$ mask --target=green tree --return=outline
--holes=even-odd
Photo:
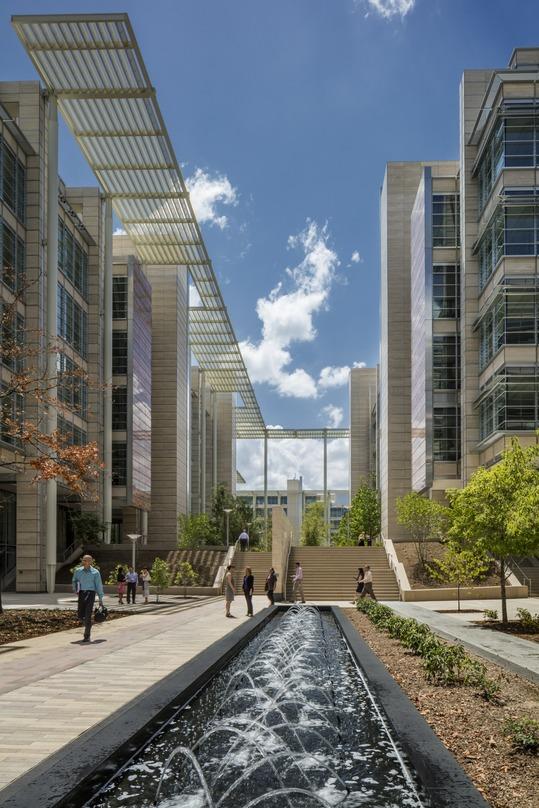
[[[182,561],[178,566],[174,581],[176,585],[184,587],[184,598],[188,597],[187,596],[186,590],[188,586],[193,586],[197,584],[199,576],[190,563],[186,561]]]
[[[88,511],[75,511],[73,510],[69,512],[69,518],[72,524],[76,542],[83,544],[87,544],[100,543],[106,530],[106,524],[102,522],[95,513]]]
[[[539,549],[539,473],[537,469],[537,459],[539,455],[539,445],[523,448],[517,438],[512,438],[510,449],[504,452],[500,461],[490,469],[479,468],[464,488],[449,490],[447,494],[452,508],[452,524],[449,535],[463,547],[476,547],[490,554],[498,561],[502,604],[502,622],[507,623],[506,582],[508,557],[534,555]]]
[[[450,509],[415,492],[411,492],[396,500],[397,515],[399,523],[407,528],[415,547],[420,569],[423,573],[427,567],[428,559],[428,540],[440,541],[445,538],[450,525],[451,514]]]
[[[182,513],[178,518],[179,529],[178,532],[178,547],[182,549],[192,549],[208,545],[216,545],[219,541],[219,535],[212,520],[205,514],[196,514],[188,516]]]
[[[438,581],[456,584],[458,611],[461,610],[460,590],[462,586],[469,586],[479,579],[485,576],[490,566],[488,557],[481,548],[463,549],[451,541],[447,547],[444,556],[440,559],[434,559],[429,565],[431,573]]]
[[[159,602],[159,596],[165,588],[166,588],[170,585],[171,577],[171,572],[170,567],[167,561],[157,557],[154,560],[150,573],[151,578],[151,582],[156,588],[157,602]]]
[[[342,546],[348,545],[357,546],[359,536],[363,534],[372,539],[379,538],[381,527],[381,512],[379,495],[377,491],[369,485],[368,481],[364,481],[352,499],[350,509],[341,520],[335,539],[335,543]]]
[[[306,507],[301,530],[301,543],[305,546],[318,546],[324,542],[326,537],[326,528],[324,520],[324,506],[322,502],[315,502]]]

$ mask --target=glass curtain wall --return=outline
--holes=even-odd
[[[535,278],[517,280],[506,278],[506,282],[497,292],[481,320],[480,327],[480,369],[484,370],[499,349],[507,345],[533,345],[538,344],[539,290],[535,285]],[[528,289],[525,282],[528,281]]]
[[[432,315],[433,319],[456,318],[460,316],[460,270],[459,265],[451,264],[433,264],[433,270],[432,293]]]
[[[458,406],[435,406],[433,409],[433,457],[434,461],[450,461],[455,462],[459,460],[460,456],[460,410]]]
[[[458,246],[460,242],[459,229],[459,193],[447,193],[445,194],[433,194],[432,199],[432,243],[433,247],[454,247]]]
[[[497,209],[487,226],[478,246],[480,269],[480,285],[482,289],[494,271],[500,259],[504,256],[536,256],[539,252],[539,207],[535,205],[501,205]]]
[[[493,376],[486,385],[485,393],[479,403],[480,419],[480,439],[484,440],[494,433],[500,431],[504,432],[517,431],[533,431],[539,427],[539,369],[535,367],[508,367]]]
[[[432,342],[433,378],[433,390],[456,390],[460,388],[459,356],[460,350],[460,338],[456,333],[451,335],[433,335]]]
[[[479,182],[479,197],[480,211],[485,206],[496,181],[503,168],[524,167],[534,167],[539,165],[539,110],[535,101],[531,99],[504,101],[498,112],[499,118],[490,135],[478,165],[477,174]]]

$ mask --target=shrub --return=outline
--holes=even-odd
[[[150,573],[152,584],[156,587],[157,601],[159,603],[159,596],[163,589],[170,585],[171,574],[170,567],[167,561],[156,557],[154,560]]]
[[[528,631],[539,631],[539,614],[533,614],[528,610],[524,608],[517,608],[517,617],[521,624],[522,628]]]
[[[537,753],[539,750],[539,722],[530,718],[524,717],[519,719],[510,719],[505,722],[504,727],[504,734],[510,738],[516,751],[528,753]]]
[[[484,612],[484,618],[487,620],[492,620],[494,621],[499,619],[498,616],[498,611],[493,609],[485,609]]]
[[[199,576],[190,563],[186,561],[179,563],[174,582],[176,585],[184,587],[184,597],[186,597],[186,590],[188,586],[194,586],[198,581]]]

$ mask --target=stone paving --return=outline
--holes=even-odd
[[[238,619],[225,619],[223,602],[213,600],[187,608],[180,603],[155,611],[143,611],[128,618],[104,623],[92,629],[92,644],[81,644],[81,629],[70,630],[0,646],[0,785],[1,789],[141,693],[245,621],[243,598],[237,598],[233,610]],[[266,597],[254,597],[256,612],[267,605]]]
[[[413,618],[428,625],[431,629],[444,638],[461,643],[473,652],[517,673],[535,683],[539,683],[539,644],[534,642],[474,624],[474,622],[482,620],[482,614],[440,614],[438,610],[456,609],[455,601],[437,601],[418,604],[400,602],[387,604],[401,615]],[[539,598],[508,600],[508,619],[516,618],[517,608],[525,608],[534,613],[539,613]],[[492,600],[478,601],[468,600],[461,603],[462,609],[496,609],[501,614],[501,602]]]

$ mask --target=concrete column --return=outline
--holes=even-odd
[[[207,437],[206,392],[206,384],[204,371],[200,371],[201,385],[201,419],[200,429],[201,441],[201,453],[200,457],[201,473],[201,512],[206,514],[207,510],[206,482],[207,464]]]
[[[267,543],[268,519],[268,440],[267,431],[265,431],[264,436],[264,526],[265,540]]]
[[[218,484],[218,447],[217,443],[218,437],[218,427],[217,420],[218,416],[217,403],[217,395],[214,391],[212,394],[212,414],[213,436],[212,470],[212,489],[213,487],[212,495],[215,492]]]
[[[324,512],[324,520],[326,536],[326,542],[330,544],[329,519],[328,499],[327,480],[327,430],[324,428],[323,449],[323,490]]]
[[[141,513],[141,524],[140,531],[142,535],[142,542],[145,546],[147,544],[148,536],[148,512],[143,510]]]
[[[103,519],[106,526],[105,543],[109,544],[111,540],[112,508],[112,335],[113,259],[112,212],[112,203],[110,197],[106,197],[105,204],[104,253],[104,320],[103,343],[104,397],[103,451],[105,468],[103,498]]]
[[[48,96],[47,111],[47,214],[46,237],[47,242],[46,253],[46,328],[47,350],[46,354],[47,380],[49,401],[46,420],[47,434],[53,434],[57,427],[57,354],[55,348],[57,340],[57,296],[58,274],[58,121],[56,97],[52,94]],[[57,482],[55,478],[46,482],[46,547],[47,591],[52,594],[55,589],[55,580],[57,557]]]

